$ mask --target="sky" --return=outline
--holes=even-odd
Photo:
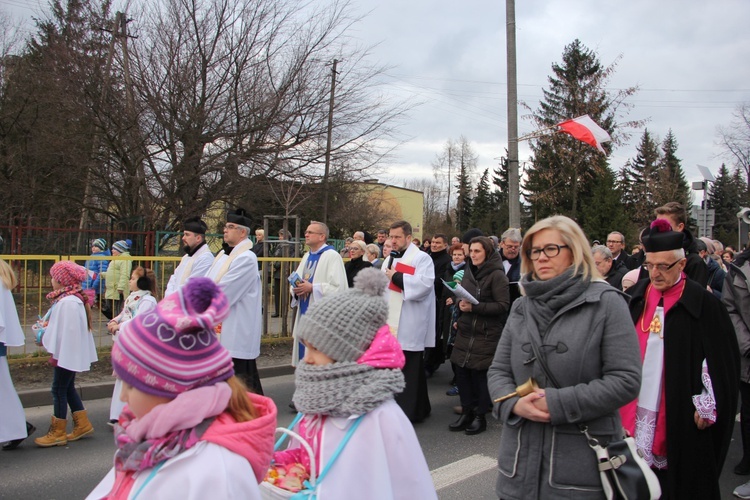
[[[689,181],[702,179],[696,165],[705,165],[716,175],[722,162],[716,136],[716,126],[730,124],[735,106],[750,99],[750,29],[750,0],[718,0],[711,2],[664,0],[633,0],[622,2],[585,0],[557,1],[528,0],[516,2],[517,75],[519,99],[535,111],[551,73],[551,64],[560,62],[564,47],[577,39],[596,52],[603,66],[618,62],[608,88],[641,87],[627,102],[633,105],[625,120],[647,120],[646,127],[661,140],[671,127],[679,146],[677,152]],[[377,44],[372,56],[393,67],[382,81],[389,92],[402,97],[411,96],[423,103],[411,111],[401,130],[409,140],[396,153],[381,180],[397,184],[408,178],[432,177],[431,163],[449,139],[468,138],[479,158],[477,171],[495,167],[507,144],[505,2],[481,0],[462,2],[439,0],[353,0],[357,10],[369,13],[358,27],[357,37]],[[642,128],[610,155],[610,166],[617,171],[635,154]],[[519,136],[535,131],[531,122],[522,117],[530,112],[519,106]],[[518,155],[522,165],[529,157],[528,144],[521,142]]]
[[[735,106],[750,99],[750,29],[750,0],[715,0],[711,2],[668,0],[632,0],[625,2],[593,0],[529,0],[516,3],[517,73],[519,99],[533,110],[537,108],[553,64],[560,63],[564,47],[577,38],[587,47],[595,51],[603,65],[618,64],[609,85],[612,90],[638,85],[641,89],[627,101],[633,106],[624,120],[647,120],[646,128],[661,140],[671,127],[679,146],[677,152],[689,181],[702,179],[696,165],[705,165],[716,175],[722,161],[715,128],[730,123]],[[382,182],[400,185],[405,179],[432,178],[432,162],[448,140],[466,137],[478,155],[478,175],[486,168],[495,168],[507,145],[505,1],[473,0],[469,2],[438,0],[350,0],[354,12],[364,16],[349,34],[367,45],[373,45],[372,60],[392,68],[380,79],[383,91],[398,98],[411,98],[421,104],[409,112],[400,129],[405,141],[393,154],[379,177]],[[0,0],[0,7],[27,25],[46,8],[46,0]],[[627,143],[616,148],[610,158],[610,166],[617,171],[634,155],[643,130],[635,130]],[[522,117],[530,112],[520,105],[519,136],[535,131],[530,121]],[[528,166],[528,143],[519,144],[519,162]]]

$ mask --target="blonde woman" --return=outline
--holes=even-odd
[[[365,268],[373,266],[370,262],[364,259],[366,250],[366,246],[364,242],[360,240],[355,240],[351,242],[349,249],[350,261],[345,263],[345,267],[349,289],[353,287],[354,278],[358,272]]]
[[[20,346],[24,344],[24,334],[18,318],[16,307],[11,292],[17,285],[17,278],[11,267],[4,260],[0,259],[0,402],[0,443],[4,443],[2,449],[7,451],[17,448],[26,437],[35,431],[34,426],[26,422],[23,407],[13,385],[7,360],[7,346]]]
[[[563,216],[554,216],[538,222],[527,233],[522,244],[521,286],[525,294],[515,301],[488,373],[489,392],[493,400],[514,393],[517,387],[533,377],[539,384],[539,389],[523,397],[514,396],[495,404],[493,413],[504,425],[500,440],[496,493],[501,498],[558,498],[599,499],[604,498],[596,457],[577,425],[582,423],[594,437],[605,443],[622,437],[622,427],[618,409],[638,396],[641,378],[639,345],[626,303],[621,293],[607,284],[598,272],[585,234],[573,220]],[[557,387],[545,376],[532,343],[561,387]]]

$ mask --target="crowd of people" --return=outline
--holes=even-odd
[[[184,254],[159,302],[154,273],[125,259],[107,259],[106,240],[92,242],[92,259],[83,267],[65,260],[52,266],[51,312],[38,322],[39,341],[53,357],[53,413],[48,433],[34,441],[40,447],[61,446],[95,432],[75,387],[75,377],[98,359],[91,335],[91,306],[98,294],[111,304],[112,363],[117,379],[110,416],[116,439],[115,465],[89,498],[157,497],[167,490],[185,497],[268,498],[266,490],[307,491],[323,498],[342,498],[355,489],[362,498],[437,498],[413,425],[431,416],[428,381],[440,368],[453,370],[447,393],[461,401],[447,430],[472,436],[486,432],[488,413],[501,422],[496,490],[499,498],[603,498],[604,492],[590,436],[605,444],[629,434],[659,481],[662,498],[721,498],[718,480],[726,458],[739,401],[743,456],[733,471],[750,476],[750,249],[740,251],[689,232],[686,210],[675,202],[658,208],[629,255],[623,233],[612,229],[604,244],[589,240],[574,220],[560,215],[539,221],[524,233],[513,227],[496,237],[474,228],[457,237],[438,233],[418,241],[409,222],[400,219],[374,235],[356,231],[339,252],[331,245],[328,225],[313,220],[304,231],[306,251],[296,268],[274,268],[275,314],[281,313],[279,291],[288,285],[289,306],[295,309],[292,362],[295,367],[295,392],[289,406],[298,413],[290,428],[297,436],[286,449],[274,444],[277,406],[264,394],[255,359],[260,355],[262,299],[258,257],[263,255],[265,233],[255,231],[256,244],[249,238],[252,222],[242,208],[227,213],[222,250],[214,256],[205,243],[206,225],[199,217],[183,222]],[[4,346],[24,343],[10,291],[16,284],[13,271],[1,262],[0,349],[0,440],[8,450],[16,447],[35,430],[26,421],[9,375]],[[131,243],[125,239],[112,245],[112,256],[127,255]],[[750,481],[736,488],[735,497],[750,498]],[[276,245],[275,257],[289,257],[286,245]],[[67,407],[72,411],[73,430],[67,434]],[[224,462],[220,472],[208,464]]]

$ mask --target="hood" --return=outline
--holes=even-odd
[[[274,436],[277,424],[277,410],[273,401],[269,398],[251,393],[247,393],[258,412],[259,416],[252,421],[237,423],[229,413],[225,412],[219,415],[204,434],[202,440],[217,444],[247,459],[251,466],[259,483],[264,479],[271,462],[274,444]]]
[[[479,267],[469,264],[472,274],[477,280],[487,275],[495,270],[504,270],[502,263],[502,259],[498,252],[492,252],[485,262]],[[470,259],[468,259],[469,263]]]

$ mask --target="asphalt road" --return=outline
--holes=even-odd
[[[109,398],[84,402],[96,430],[93,435],[63,447],[44,449],[35,447],[30,440],[13,452],[0,452],[0,499],[83,499],[111,468],[114,447],[111,429],[106,425],[109,407]],[[415,428],[441,499],[481,500],[494,498],[494,484],[497,476],[495,455],[502,427],[491,418],[488,422],[488,431],[477,436],[448,432],[447,425],[456,418],[451,407],[458,404],[458,398],[444,395],[450,377],[448,365],[444,365],[429,382],[433,413],[424,423],[417,424]],[[265,395],[273,398],[279,408],[279,426],[287,426],[295,415],[287,407],[293,392],[293,375],[263,379]],[[730,499],[733,488],[750,477],[740,478],[730,471],[740,457],[739,428],[735,426],[735,439],[732,444],[722,478],[722,497]],[[47,431],[52,407],[26,408],[27,419],[37,427],[36,437]]]

